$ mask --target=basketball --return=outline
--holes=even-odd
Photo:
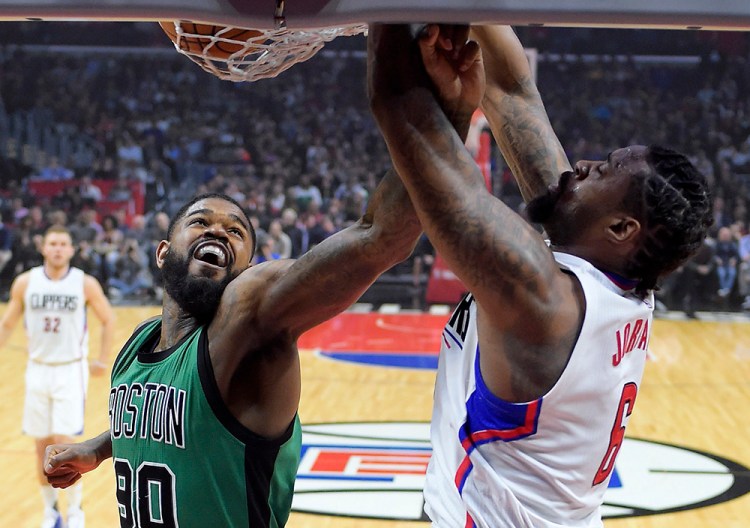
[[[238,52],[242,52],[242,57],[256,51],[259,47],[245,44],[250,39],[264,35],[262,31],[243,28],[228,28],[224,26],[186,22],[178,22],[183,32],[178,44],[178,37],[175,27],[175,21],[160,21],[159,25],[174,43],[179,45],[179,49],[185,52],[204,55],[209,58],[220,59],[226,59]]]

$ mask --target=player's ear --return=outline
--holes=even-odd
[[[641,230],[641,226],[640,222],[631,216],[621,216],[623,217],[614,218],[609,225],[608,232],[609,236],[614,240],[621,243],[633,240],[638,236]]]
[[[156,249],[156,263],[158,268],[161,269],[168,250],[170,246],[169,242],[165,240],[161,240]]]

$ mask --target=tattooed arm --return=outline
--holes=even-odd
[[[488,192],[478,168],[443,110],[435,96],[443,97],[445,84],[456,80],[448,76],[447,81],[429,59],[433,52],[429,38],[421,39],[422,64],[404,26],[374,26],[369,30],[370,94],[371,107],[384,136],[396,168],[409,193],[423,228],[435,247],[475,297],[479,311],[481,367],[489,388],[498,396],[514,401],[522,401],[541,396],[559,376],[575,336],[580,305],[572,279],[560,271],[542,238],[527,222]],[[482,66],[480,55],[473,61],[454,61],[447,52],[440,57],[457,67],[459,82],[482,82],[483,78],[472,75]],[[437,89],[426,79],[423,64]]]
[[[324,240],[296,260],[274,260],[250,267],[228,285],[208,332],[212,366],[219,391],[233,415],[254,433],[270,438],[277,437],[285,431],[297,410],[301,393],[300,368],[297,339],[304,331],[337,315],[357,300],[381,273],[409,256],[422,230],[403,184],[393,172],[389,170],[369,200],[367,211],[358,222]]]
[[[551,126],[538,90],[534,82],[526,55],[511,26],[473,26],[472,33],[482,47],[487,83],[482,108],[492,128],[493,135],[516,179],[526,202],[545,191],[549,185],[557,181],[560,174],[571,168],[560,143]]]

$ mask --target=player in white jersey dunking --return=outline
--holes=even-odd
[[[69,265],[75,251],[69,233],[64,227],[52,227],[45,233],[42,249],[44,264],[19,275],[12,284],[10,301],[0,323],[0,346],[4,345],[22,315],[28,339],[29,360],[26,373],[26,388],[22,432],[35,438],[37,458],[37,470],[41,485],[44,510],[42,528],[60,527],[62,521],[56,505],[58,491],[47,483],[42,467],[45,450],[49,444],[71,441],[73,436],[83,434],[84,406],[89,374],[100,375],[105,372],[112,343],[115,321],[112,309],[97,279]],[[87,304],[102,323],[100,352],[98,358],[88,363],[88,328],[86,318]],[[68,528],[84,527],[84,517],[81,508],[82,489],[80,483],[68,490]]]
[[[370,92],[371,106],[427,236],[471,293],[458,306],[444,332],[436,383],[431,435],[433,450],[425,488],[426,511],[436,527],[508,528],[602,527],[600,508],[639,388],[650,334],[654,288],[658,279],[684,262],[702,242],[712,215],[706,180],[683,155],[660,147],[633,146],[614,151],[604,161],[579,161],[572,170],[552,129],[530,73],[524,52],[510,27],[475,28],[483,50],[465,39],[469,28],[427,26],[416,44],[405,26],[376,26],[368,33],[372,45]],[[550,240],[549,246],[528,222],[486,191],[482,175],[461,141],[465,127],[450,126],[460,116],[466,124],[483,92],[482,108],[528,203],[529,218],[543,225]]]

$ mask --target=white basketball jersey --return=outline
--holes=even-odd
[[[476,305],[470,293],[459,305],[444,330],[438,370],[431,430],[433,453],[428,469],[425,490],[426,510],[436,527],[466,527],[503,528],[602,527],[600,505],[614,469],[614,464],[642,377],[652,323],[653,295],[643,299],[621,288],[586,261],[568,254],[554,253],[558,264],[579,278],[587,303],[582,327],[568,363],[554,387],[540,399],[526,403],[509,403],[491,394],[480,374],[476,317]]]
[[[53,364],[64,363],[88,357],[88,331],[86,317],[86,306],[84,288],[84,271],[71,267],[65,277],[59,280],[52,280],[47,277],[42,266],[30,269],[30,276],[24,299],[24,318],[28,337],[30,358],[36,362]]]

